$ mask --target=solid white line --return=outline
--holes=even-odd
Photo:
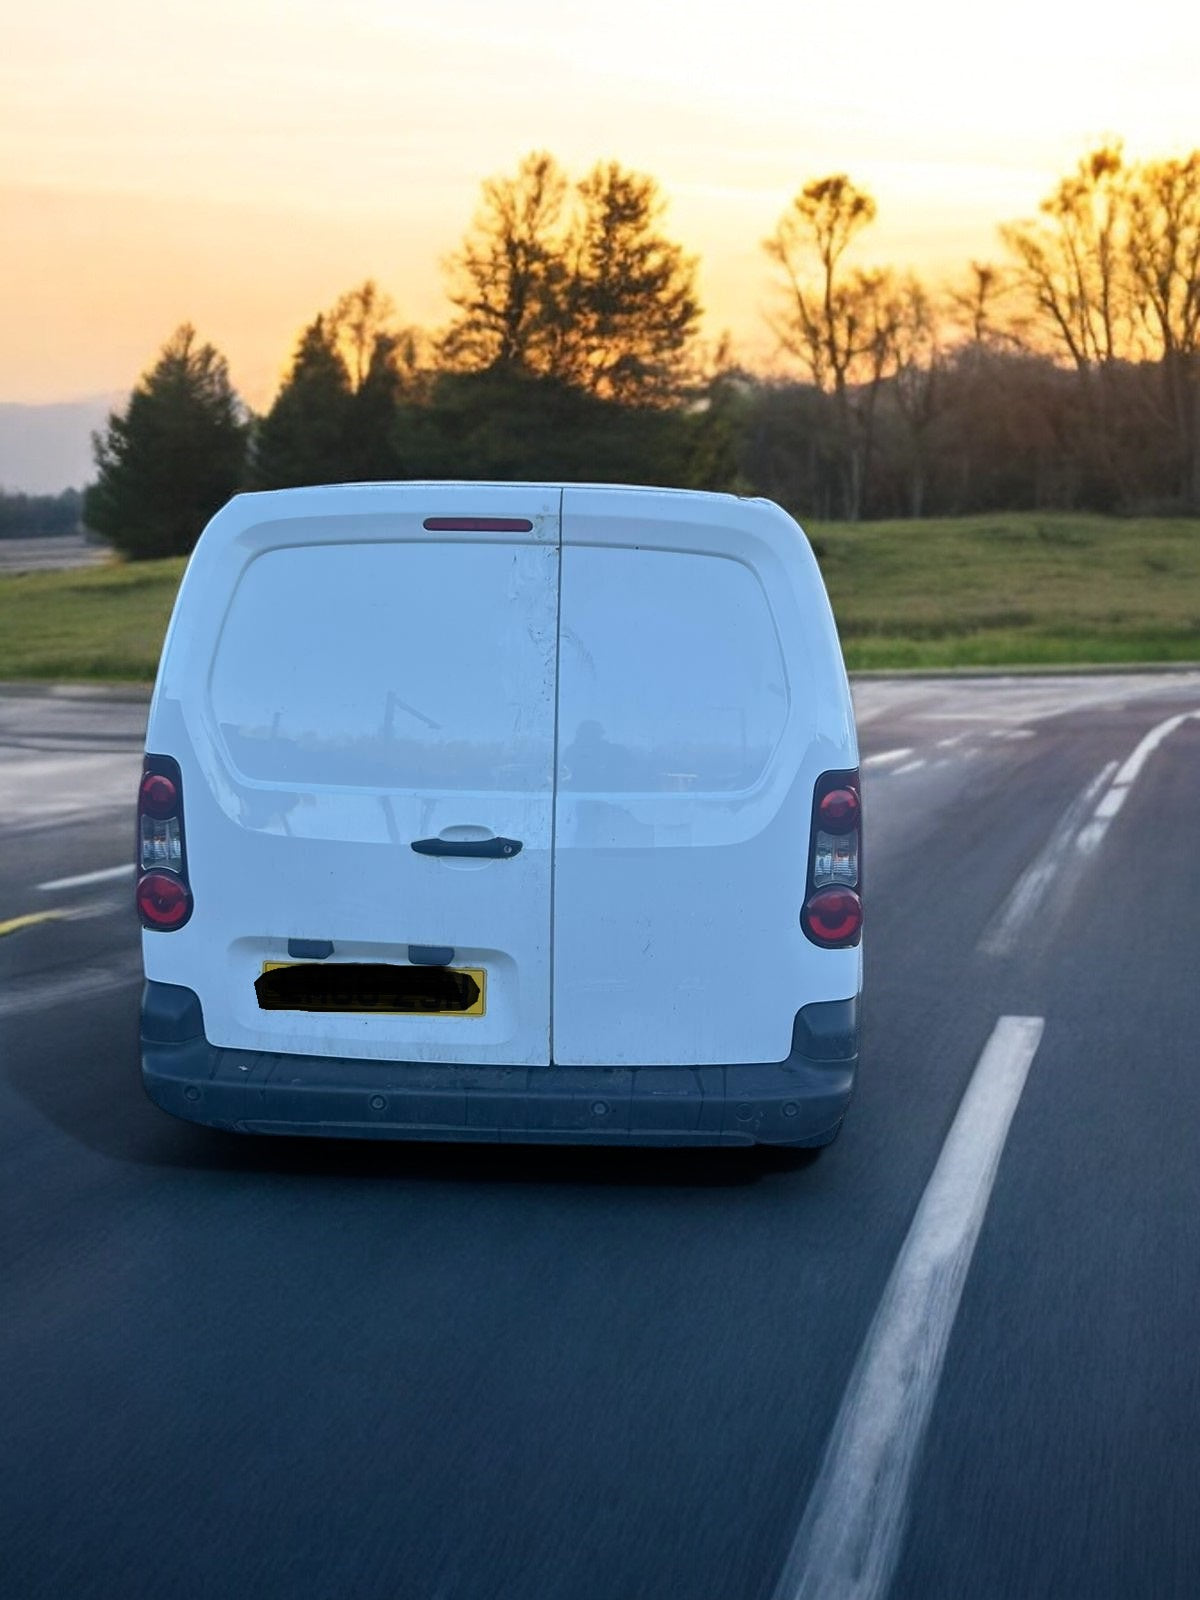
[[[79,875],[41,883],[37,887],[40,891],[49,892],[85,886],[108,881],[131,875],[135,872],[133,862],[116,867],[99,870]]]
[[[861,763],[862,768],[881,766],[900,761],[912,754],[912,748],[902,748],[881,752],[864,758]]]
[[[1114,784],[1101,798],[1092,815],[1097,819],[1108,819],[1114,817],[1120,810],[1129,792],[1129,787]]]
[[[1000,910],[981,936],[978,946],[979,952],[993,956],[1005,956],[1012,952],[1038,908],[1077,832],[1100,792],[1112,776],[1117,763],[1113,760],[1100,771],[1070,805],[1043,848],[1018,879]]]
[[[1041,1017],[1001,1016],[980,1058],[908,1233],[855,1366],[799,1530],[774,1593],[774,1600],[881,1600],[892,1580],[905,1523],[910,1484],[938,1385],[949,1337],[1008,1131],[1045,1024]]]
[[[1115,784],[1129,785],[1137,778],[1145,762],[1162,741],[1185,721],[1194,716],[1195,712],[1185,712],[1167,719],[1150,730],[1139,743],[1116,775]]]
[[[926,764],[924,758],[918,758],[893,769],[892,775],[903,775],[918,770]]]

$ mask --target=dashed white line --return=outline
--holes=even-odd
[[[881,1600],[892,1580],[906,1518],[910,1484],[939,1382],[947,1345],[1005,1141],[1045,1024],[1042,1017],[1001,1016],[980,1057],[908,1233],[855,1366],[793,1547],[774,1592],[774,1600]]]
[[[52,892],[101,883],[132,875],[134,871],[134,863],[127,863],[119,866],[41,883],[37,887],[40,892]]]
[[[1076,840],[1077,850],[1084,856],[1094,853],[1104,838],[1111,821],[1121,809],[1131,787],[1149,757],[1168,736],[1189,719],[1200,719],[1200,711],[1193,710],[1173,716],[1158,724],[1145,735],[1117,772],[1111,787],[1101,798],[1094,811],[1091,819],[1081,828]]]
[[[924,758],[918,758],[893,769],[893,775],[897,776],[913,772],[922,768],[925,764]]]
[[[912,754],[912,748],[903,748],[880,752],[864,758],[860,763],[863,768],[888,765],[903,760]]]
[[[1016,948],[1027,925],[1031,921],[1085,818],[1116,769],[1117,761],[1112,761],[1101,770],[1072,802],[1042,849],[1021,875],[994,919],[984,931],[978,946],[981,953],[993,956],[1008,956]]]

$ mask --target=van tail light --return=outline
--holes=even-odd
[[[181,776],[178,763],[169,756],[146,755],[138,798],[136,907],[143,927],[158,931],[172,931],[184,925],[192,913],[193,903],[187,873]]]
[[[815,786],[804,906],[800,922],[809,940],[827,949],[854,946],[860,941],[863,916],[861,896],[861,793],[858,769],[822,773]]]

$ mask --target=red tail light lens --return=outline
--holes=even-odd
[[[809,937],[823,946],[836,947],[855,944],[860,934],[863,916],[861,900],[855,891],[842,888],[823,888],[811,895],[805,905],[802,920]]]
[[[147,772],[143,777],[139,794],[139,808],[145,814],[158,819],[163,819],[175,815],[178,810],[179,798],[177,787],[165,773]]]
[[[839,787],[827,791],[821,798],[818,805],[818,813],[821,826],[827,833],[841,834],[849,831],[858,825],[860,813],[859,795],[855,789],[848,787]]]
[[[150,928],[165,930],[177,928],[187,919],[192,907],[190,891],[182,880],[166,872],[152,872],[143,875],[138,881],[136,897],[139,914],[144,925]]]

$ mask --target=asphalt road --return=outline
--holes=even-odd
[[[100,565],[110,559],[111,551],[107,545],[97,544],[79,534],[0,539],[0,573],[7,575],[23,572],[55,571]]]
[[[1200,675],[870,682],[857,685],[869,855],[866,1034],[859,1092],[838,1144],[799,1164],[759,1153],[371,1146],[237,1139],[174,1123],[144,1100],[135,1066],[138,947],[127,876],[42,888],[127,862],[144,706],[112,699],[43,695],[0,698],[0,923],[53,909],[65,914],[0,935],[0,1271],[0,1586],[9,1600],[253,1595],[260,1600],[781,1600],[800,1594],[927,1600],[1190,1600],[1200,1593],[1200,832]],[[867,1409],[893,1464],[895,1544],[882,1578],[860,1580],[793,1547],[819,1503],[835,1528],[854,1516],[855,1481],[835,1468],[868,1350],[890,1352],[889,1276],[929,1243],[921,1228],[967,1086],[1002,1016],[1043,1023],[994,1174],[978,1172],[985,1209],[959,1301],[910,1304],[923,1354],[891,1365],[901,1413]],[[857,1510],[874,1519],[885,1496],[869,1483]]]

